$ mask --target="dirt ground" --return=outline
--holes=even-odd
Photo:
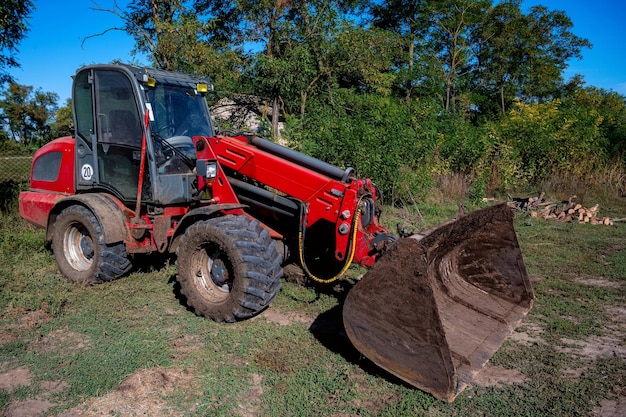
[[[148,369],[141,369],[129,376],[118,386],[103,396],[91,398],[75,407],[56,416],[59,417],[89,417],[119,415],[132,417],[136,416],[173,417],[185,415],[170,408],[162,398],[173,393],[177,387],[186,387],[189,399],[196,393],[187,389],[195,386],[196,375],[193,370],[185,369],[156,367]],[[54,403],[52,399],[53,394],[69,389],[69,385],[63,381],[45,381],[40,383],[42,394],[32,399],[10,403],[4,410],[3,417],[31,417],[43,415],[51,408],[60,405]],[[90,345],[81,335],[70,331],[56,331],[29,347],[41,353],[60,343],[74,346],[74,349],[83,349]],[[9,368],[8,363],[1,363],[0,368],[0,389],[11,392],[21,387],[30,385],[33,378],[31,371],[25,367]],[[262,385],[263,377],[255,374],[251,376],[252,391],[241,396],[239,417],[252,417],[258,415],[258,404],[263,391]],[[185,355],[193,350],[202,349],[202,344],[192,338],[182,338],[175,343],[176,352],[180,355]],[[41,315],[40,311],[27,314],[21,322],[23,326],[35,315]],[[6,331],[0,331],[0,343],[5,343],[11,340]],[[279,320],[285,322],[286,318],[276,318],[269,321]],[[275,312],[269,314],[270,317],[277,316]]]
[[[131,416],[180,416],[184,415],[170,408],[163,398],[175,392],[178,387],[188,387],[200,386],[196,382],[199,378],[193,370],[188,369],[155,367],[150,369],[141,369],[129,376],[118,386],[104,395],[88,399],[77,406],[58,415],[58,417],[91,417],[116,415]],[[626,347],[622,344],[626,337],[626,306],[608,306],[607,311],[613,319],[606,323],[605,335],[584,340],[563,340],[563,352],[570,353],[592,360],[611,355],[626,356]],[[38,383],[42,386],[41,394],[37,397],[11,403],[3,410],[6,417],[29,417],[42,415],[52,408],[59,405],[54,403],[54,395],[70,388],[66,381],[45,381]],[[71,346],[75,349],[89,349],[92,341],[67,329],[61,329],[46,336],[27,348],[43,354],[54,346]],[[525,383],[529,378],[518,371],[487,364],[471,383],[483,387]],[[236,410],[239,417],[253,417],[259,415],[261,399],[264,392],[264,376],[253,373],[250,377],[250,391],[240,396],[241,400]],[[0,389],[10,392],[30,384],[33,379],[32,371],[25,367],[12,368],[9,363],[0,363]],[[293,313],[284,313],[273,306],[252,320],[263,320],[283,326],[289,326],[297,323],[312,326],[316,318]],[[26,331],[51,319],[42,311],[23,313],[17,329],[0,329],[0,344],[11,342],[21,330]],[[514,342],[522,344],[537,344],[546,343],[542,336],[543,330],[539,325],[525,324],[522,330],[516,330],[510,337]],[[594,411],[594,415],[600,417],[626,416],[626,397],[622,396],[615,400],[604,400]],[[183,356],[202,348],[201,343],[190,336],[178,339],[174,344],[175,355]],[[579,283],[592,286],[614,286],[618,284],[600,279],[587,280],[579,279]],[[580,378],[585,369],[571,369],[566,371],[566,378]],[[513,300],[517,297],[510,288],[502,288],[502,294]],[[355,381],[359,392],[367,392],[368,388],[364,382]],[[190,399],[201,393],[187,392]],[[414,254],[405,255],[414,259]],[[531,277],[534,282],[540,277]],[[520,286],[519,282],[511,286]],[[467,239],[466,235],[459,239]]]
[[[192,369],[158,368],[141,369],[129,376],[118,386],[103,396],[91,398],[71,409],[61,413],[56,417],[95,417],[115,415],[134,416],[174,417],[184,415],[168,407],[163,398],[181,386],[190,387],[197,386],[194,382],[198,377]],[[572,346],[564,350],[592,359],[608,355],[626,355],[626,348],[620,343],[626,336],[626,307],[613,307],[608,309],[614,320],[607,324],[608,333],[604,337],[585,340],[563,341]],[[44,381],[41,385],[43,394],[31,399],[11,403],[3,410],[6,417],[30,417],[42,415],[55,406],[52,395],[70,388],[65,381]],[[485,387],[524,383],[529,379],[518,371],[495,366],[488,363],[475,379],[474,384]],[[251,390],[241,396],[237,417],[254,417],[259,415],[259,406],[264,390],[264,376],[252,373],[250,382]],[[0,367],[0,388],[9,392],[31,383],[33,375],[27,367],[10,368],[5,362]],[[50,346],[67,342],[70,338],[77,350],[87,348],[90,342],[78,334],[68,331],[57,331],[49,335],[42,341],[31,347],[43,353]],[[284,313],[274,308],[270,308],[255,319],[286,326],[296,323],[312,324],[316,318],[292,313]],[[616,400],[603,400],[593,413],[598,417],[620,417],[626,415],[626,397],[621,397]],[[542,329],[538,326],[524,325],[525,331],[515,331],[510,338],[521,344],[542,343]],[[202,347],[200,342],[190,337],[179,339],[175,344],[175,350],[180,356]],[[25,330],[48,317],[40,310],[23,315],[20,325]],[[577,378],[584,374],[584,369],[571,369],[566,372],[568,377]],[[0,330],[0,343],[9,342],[7,332]],[[588,285],[614,285],[608,281],[596,280]],[[357,388],[361,391],[367,391],[368,387],[364,383]],[[190,392],[189,397],[196,393]]]

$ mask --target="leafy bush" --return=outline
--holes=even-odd
[[[7,181],[0,181],[0,212],[13,212],[17,211],[17,206],[18,198],[20,191],[26,188],[28,186],[23,182],[12,180]]]
[[[302,151],[315,157],[341,167],[354,167],[359,176],[372,178],[381,189],[387,198],[404,199],[416,193],[421,194],[430,187],[430,176],[428,170],[432,166],[435,138],[432,122],[432,110],[428,105],[417,102],[407,105],[396,98],[373,95],[359,95],[345,91],[342,95],[334,98],[334,105],[326,105],[322,103],[310,104],[311,111],[304,119],[300,129],[295,129],[291,139],[302,144]]]
[[[36,147],[32,146],[27,146],[17,142],[10,140],[4,140],[0,142],[0,156],[32,156],[36,149]]]
[[[510,113],[502,120],[501,129],[504,143],[512,147],[520,169],[524,171],[523,178],[530,182],[538,182],[557,172],[562,172],[578,178],[595,169],[604,159],[604,149],[599,128],[602,118],[594,109],[563,105],[559,99],[544,103],[516,103]]]
[[[438,192],[458,199],[458,181],[454,182],[456,190],[445,190],[446,186],[453,183],[443,178],[463,177],[469,199],[477,200],[488,194],[503,193],[516,189],[544,185],[548,179],[560,177],[580,186],[593,184],[595,178],[589,173],[602,171],[607,162],[607,142],[602,130],[604,117],[595,109],[572,100],[564,102],[557,100],[541,103],[515,103],[511,111],[498,120],[475,125],[462,115],[441,113],[427,101],[414,100],[409,103],[394,98],[343,91],[342,95],[334,97],[332,104],[318,102],[309,106],[310,111],[291,132],[291,143],[301,144],[301,151],[341,167],[354,167],[359,175],[372,178],[379,186],[388,202],[407,202],[423,200],[437,187],[445,187]]]

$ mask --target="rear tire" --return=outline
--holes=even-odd
[[[218,322],[232,322],[248,318],[264,310],[274,298],[279,290],[282,273],[281,263],[282,259],[276,248],[276,242],[269,236],[269,231],[260,224],[258,220],[252,220],[245,216],[230,215],[199,222],[189,227],[180,240],[177,252],[178,279],[182,293],[187,299],[187,303],[197,314]]]
[[[104,232],[99,222],[93,213],[85,207],[76,205],[63,210],[56,220],[53,227],[52,248],[60,272],[71,281],[82,284],[97,284],[117,279],[130,271],[132,265],[129,259],[123,242],[110,245],[105,244]]]

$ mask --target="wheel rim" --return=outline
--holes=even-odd
[[[89,270],[93,265],[94,247],[93,241],[87,230],[82,224],[77,223],[69,226],[64,234],[63,243],[63,248],[65,257],[74,270],[83,271]]]
[[[227,257],[223,252],[218,249],[210,247],[203,247],[194,255],[194,270],[196,271],[193,278],[197,288],[199,288],[204,297],[208,299],[212,302],[220,302],[226,300],[229,296],[233,285],[232,275],[226,262]]]

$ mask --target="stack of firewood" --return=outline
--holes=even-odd
[[[513,198],[507,203],[511,208],[529,212],[532,217],[538,217],[548,219],[553,219],[564,222],[572,222],[608,225],[614,225],[614,221],[622,221],[625,219],[612,219],[609,217],[598,217],[599,205],[597,204],[590,208],[585,207],[573,201],[577,196],[571,196],[568,200],[562,201],[546,201],[543,192],[539,197],[519,198]]]

